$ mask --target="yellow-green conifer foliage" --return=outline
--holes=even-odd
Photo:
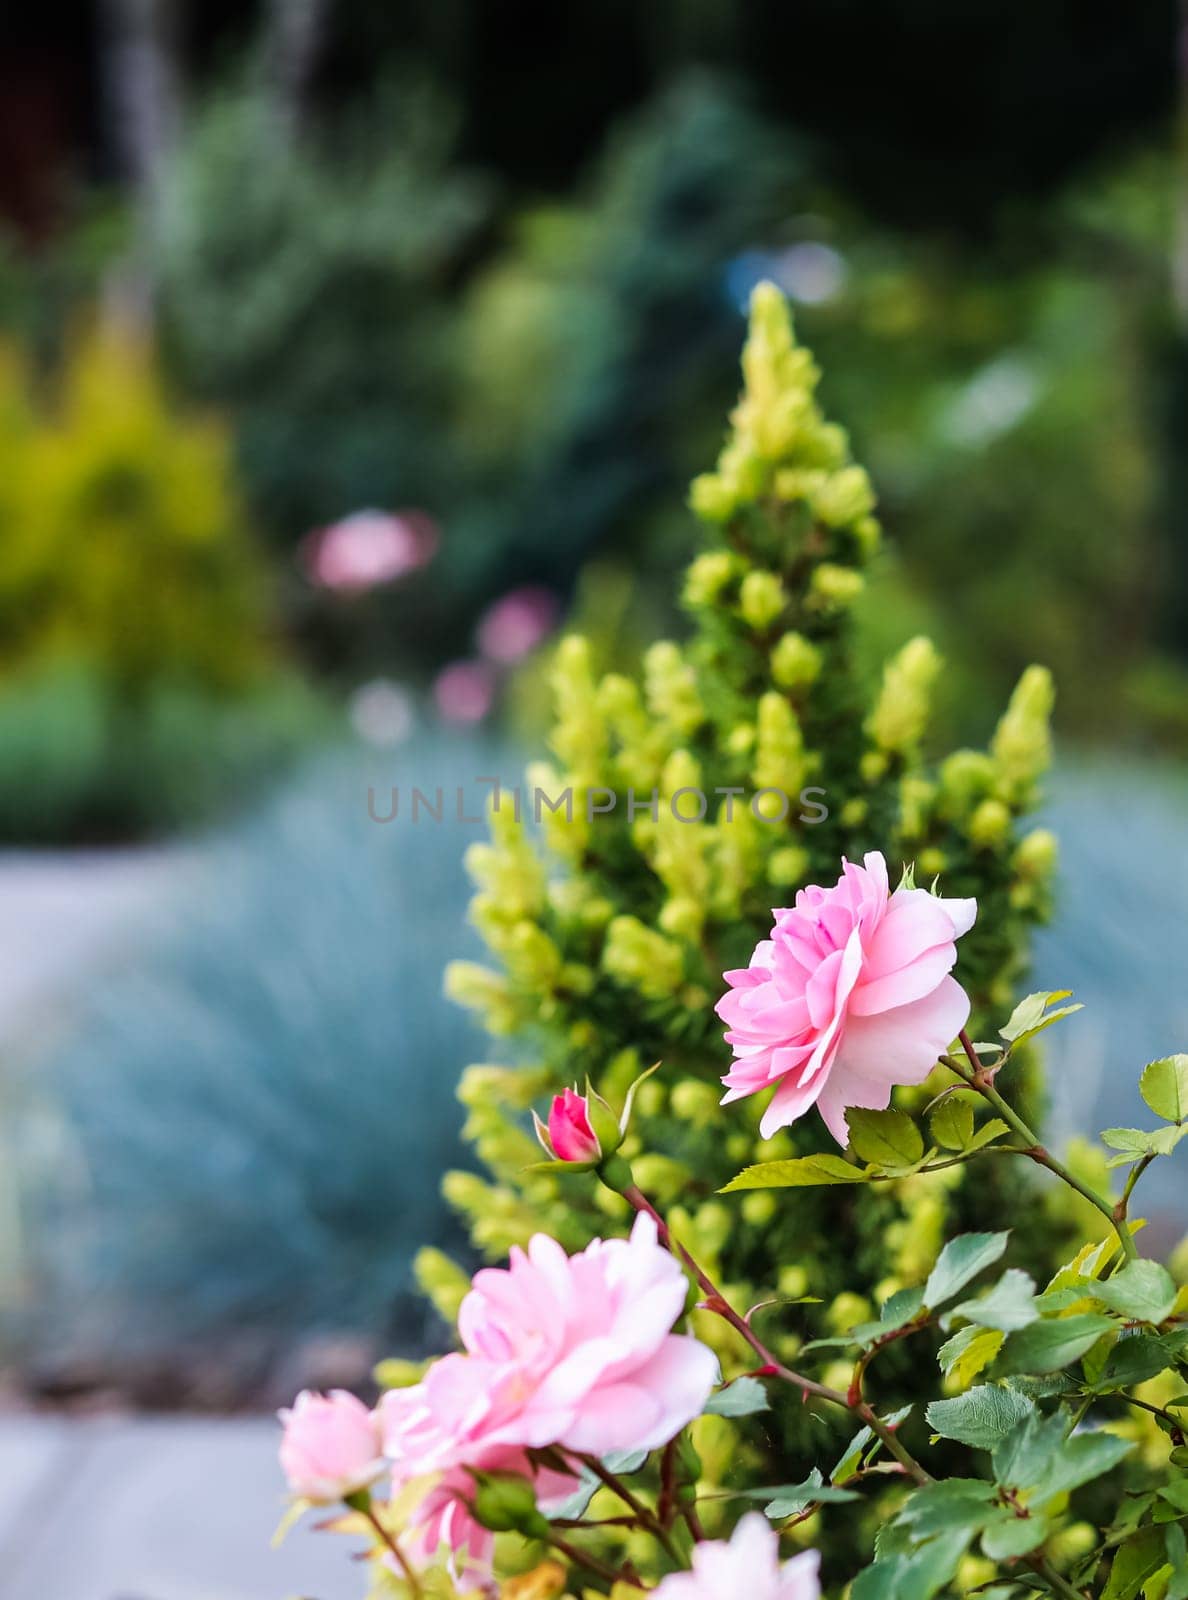
[[[229,437],[216,421],[179,417],[167,403],[149,350],[126,338],[94,333],[69,350],[60,384],[36,399],[30,375],[11,353],[0,359],[0,674],[38,671],[66,661],[94,672],[116,692],[134,695],[153,681],[172,680],[219,691],[243,686],[263,663],[265,616],[261,583],[232,481]]]
[[[1027,927],[1044,912],[1055,855],[1050,834],[1020,832],[1048,757],[1049,677],[1038,667],[1026,672],[987,751],[958,751],[935,766],[921,757],[940,660],[928,640],[914,639],[886,664],[881,685],[866,693],[852,663],[852,606],[881,537],[872,488],[840,427],[822,417],[812,356],[795,342],[787,304],[770,284],[756,289],[743,359],[744,388],[716,469],[695,480],[690,498],[706,540],[689,569],[683,593],[693,626],[687,643],[658,642],[647,654],[640,683],[598,673],[583,639],[569,637],[557,652],[551,760],[531,769],[527,784],[574,794],[573,819],[544,810],[537,828],[526,797],[518,823],[505,793],[489,844],[474,848],[469,863],[480,888],[473,911],[495,965],[454,964],[447,989],[477,1013],[521,1067],[471,1067],[461,1086],[469,1136],[490,1178],[454,1175],[446,1188],[491,1258],[543,1227],[571,1249],[627,1221],[616,1198],[598,1186],[526,1170],[536,1157],[524,1124],[527,1106],[586,1076],[614,1104],[641,1069],[663,1063],[642,1089],[625,1153],[682,1238],[743,1307],[767,1292],[772,1262],[783,1263],[782,1289],[824,1301],[765,1313],[765,1337],[789,1356],[807,1335],[831,1333],[853,1306],[835,1303],[843,1288],[878,1300],[924,1273],[945,1236],[993,1206],[995,1227],[1011,1223],[1011,1194],[965,1192],[960,1169],[855,1192],[833,1188],[719,1197],[716,1190],[748,1162],[832,1147],[815,1115],[763,1142],[754,1100],[720,1111],[718,1080],[730,1057],[712,1008],[723,989],[722,970],[745,964],[773,914],[805,882],[835,880],[841,858],[881,848],[891,867],[914,860],[922,885],[938,874],[948,895],[978,897],[979,923],[961,944],[959,973],[986,1025],[1006,1005],[1026,952]],[[707,792],[711,804],[701,820],[674,822],[668,801],[682,787]],[[698,1331],[720,1348],[728,1374],[742,1369],[746,1355],[707,1317]],[[449,1311],[459,1286],[434,1258],[422,1276]],[[1028,1248],[1044,1257],[1043,1219],[1028,1209]],[[619,798],[615,810],[587,815],[586,794],[600,804],[609,790]],[[825,821],[795,798],[806,786],[829,812]],[[761,789],[783,790],[793,801],[783,821],[778,795],[747,803]],[[906,1360],[895,1347],[886,1367],[902,1387]],[[626,802],[659,790],[658,813]],[[819,1436],[804,1466],[821,1458]]]

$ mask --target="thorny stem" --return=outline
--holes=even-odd
[[[578,1458],[601,1482],[621,1499],[631,1510],[642,1526],[648,1529],[678,1566],[684,1565],[679,1552],[668,1531],[654,1512],[639,1499],[616,1474],[606,1467],[595,1455],[583,1455]]]
[[[878,1354],[889,1345],[922,1330],[931,1320],[929,1315],[916,1317],[902,1326],[879,1337],[870,1348],[861,1354],[855,1364],[846,1402],[853,1407],[861,1403],[863,1396],[863,1386],[866,1370]]]
[[[656,1223],[660,1242],[689,1270],[706,1297],[705,1306],[730,1324],[760,1357],[765,1375],[776,1377],[800,1390],[804,1396],[820,1399],[849,1411],[873,1432],[919,1486],[932,1482],[932,1478],[899,1440],[893,1428],[887,1426],[868,1403],[860,1398],[855,1404],[846,1394],[810,1379],[779,1362],[754,1332],[745,1318],[732,1308],[717,1287],[680,1242],[673,1239],[663,1218],[636,1185],[630,1184],[621,1192],[636,1210],[650,1216]]]
[[[997,1091],[992,1081],[993,1075],[982,1064],[967,1031],[962,1030],[959,1038],[969,1066],[953,1055],[942,1058],[967,1084],[983,1096],[1026,1146],[1022,1153],[1060,1178],[1102,1213],[1114,1229],[1127,1259],[1136,1260],[1138,1253],[1123,1211],[1120,1216],[1112,1203],[1078,1178],[1042,1144],[1034,1132]]]

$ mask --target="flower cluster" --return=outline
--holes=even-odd
[[[388,1470],[395,1487],[424,1482],[424,1491],[407,1521],[408,1541],[388,1556],[424,1569],[444,1550],[454,1576],[481,1582],[491,1570],[496,1526],[482,1492],[493,1476],[519,1479],[533,1491],[525,1532],[574,1494],[584,1459],[667,1446],[701,1412],[718,1377],[717,1357],[700,1340],[671,1331],[684,1312],[690,1284],[678,1259],[662,1244],[656,1214],[644,1205],[628,1239],[597,1240],[574,1257],[544,1234],[512,1253],[508,1268],[479,1270],[458,1311],[459,1351],[436,1361],[419,1384],[387,1392],[372,1413],[350,1394],[301,1395],[284,1420],[281,1460],[294,1494],[315,1503],[353,1498]],[[833,889],[806,889],[792,911],[778,911],[772,937],[757,948],[748,969],[725,975],[732,988],[718,1006],[736,1055],[725,1100],[778,1085],[764,1122],[782,1126],[816,1104],[843,1143],[847,1105],[886,1107],[894,1084],[920,1082],[968,1016],[969,1000],[949,974],[956,957],[954,939],[974,921],[974,903],[943,900],[906,885],[889,895],[886,862],[873,852],[861,868],[847,864]],[[668,1577],[658,1592],[669,1600],[708,1600],[745,1582],[756,1600],[802,1600],[816,1592],[815,1556],[779,1566],[777,1542],[759,1519],[748,1518],[728,1546],[698,1545],[691,1572]],[[589,1171],[611,1157],[627,1130],[630,1102],[618,1122],[600,1099],[569,1089],[555,1098],[538,1136],[557,1162]]]
[[[459,1311],[458,1329],[463,1351],[445,1356],[413,1387],[387,1392],[373,1414],[347,1394],[322,1399],[304,1394],[286,1414],[281,1459],[295,1495],[317,1502],[347,1497],[379,1476],[385,1460],[398,1487],[426,1478],[428,1490],[410,1519],[415,1541],[408,1551],[419,1564],[428,1565],[444,1544],[456,1571],[489,1567],[494,1535],[475,1515],[476,1490],[489,1474],[515,1474],[531,1482],[544,1509],[573,1493],[582,1456],[624,1451],[650,1451],[668,1443],[702,1410],[717,1378],[717,1359],[703,1343],[671,1330],[683,1314],[689,1286],[680,1265],[659,1245],[655,1220],[641,1214],[629,1239],[598,1240],[573,1257],[545,1235],[535,1237],[526,1252],[514,1252],[508,1269],[481,1269]],[[543,1465],[540,1453],[548,1450],[556,1466]]]
[[[763,1126],[776,1130],[817,1107],[847,1155],[773,1159],[740,1172],[728,1191],[908,1180],[995,1153],[1020,1158],[1063,1180],[1102,1220],[1103,1230],[1040,1292],[1028,1272],[1012,1266],[980,1297],[968,1287],[1009,1249],[1008,1231],[961,1234],[946,1243],[922,1281],[891,1292],[874,1321],[860,1309],[839,1334],[802,1347],[845,1352],[842,1379],[811,1377],[776,1358],[754,1325],[763,1305],[739,1311],[636,1182],[631,1117],[638,1081],[619,1115],[593,1091],[565,1090],[536,1128],[555,1168],[601,1183],[612,1204],[635,1209],[630,1236],[599,1239],[574,1255],[540,1233],[503,1268],[478,1270],[458,1310],[459,1349],[436,1360],[413,1386],[387,1390],[373,1411],[348,1393],[302,1394],[282,1418],[281,1463],[299,1503],[344,1503],[372,1538],[386,1593],[418,1600],[465,1593],[560,1595],[560,1585],[597,1580],[618,1600],[650,1590],[656,1600],[820,1600],[818,1551],[781,1549],[805,1520],[890,1478],[902,1485],[868,1567],[856,1550],[851,1600],[923,1600],[990,1584],[1000,1600],[1026,1589],[1061,1597],[1164,1600],[1188,1594],[1188,1563],[1181,1524],[1188,1512],[1188,1330],[1188,1295],[1159,1263],[1139,1257],[1127,1205],[1138,1177],[1188,1135],[1188,1056],[1150,1063],[1140,1089],[1161,1128],[1108,1130],[1104,1137],[1131,1171],[1120,1200],[1086,1182],[1049,1150],[995,1086],[1020,1043],[1076,1009],[1064,994],[1030,995],[1000,1030],[1001,1045],[974,1045],[965,1029],[970,1000],[951,972],[978,906],[917,889],[910,875],[891,893],[884,856],[873,851],[829,887],[809,886],[784,910],[717,1005],[734,1053],[724,1102],[771,1089]],[[802,1403],[849,1414],[858,1431],[827,1478],[818,1460],[800,1484],[701,1494],[702,1463],[687,1428],[708,1412],[738,1420],[768,1407],[764,1383],[789,1386]],[[938,1352],[951,1392],[925,1408],[931,1438],[990,1453],[990,1465],[939,1481],[902,1425],[913,1406],[891,1411],[868,1391],[874,1364],[888,1346],[939,1328],[951,1335]],[[751,1367],[720,1382],[718,1348],[677,1329],[693,1293]],[[932,1100],[928,1144],[914,1117],[889,1105],[896,1085],[918,1085],[933,1070],[949,1080]],[[1103,1531],[1069,1519],[1078,1490],[1092,1483],[1097,1507],[1112,1482],[1120,1513]],[[499,1534],[551,1556],[499,1590]],[[1147,1477],[1125,1479],[1138,1437],[1129,1414],[1147,1425]],[[732,1519],[730,1500],[768,1502]],[[610,1496],[606,1513],[589,1513],[596,1491]],[[388,1501],[371,1494],[381,1477],[392,1482]],[[974,1102],[997,1114],[977,1125]]]

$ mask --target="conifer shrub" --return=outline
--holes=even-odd
[[[277,773],[306,747],[310,731],[330,721],[322,706],[278,660],[267,574],[252,541],[232,468],[230,439],[219,420],[176,412],[148,347],[104,329],[70,344],[55,383],[43,389],[15,351],[0,350],[0,837],[25,842],[126,836],[206,819]]]
[[[740,1306],[768,1295],[764,1264],[780,1261],[779,1294],[794,1302],[811,1292],[823,1305],[785,1308],[772,1347],[785,1360],[797,1352],[808,1325],[844,1328],[927,1271],[946,1237],[990,1208],[1002,1227],[1014,1220],[1020,1260],[1041,1269],[1052,1264],[1066,1220],[1019,1183],[980,1168],[975,1191],[961,1168],[860,1188],[805,1188],[791,1205],[762,1190],[726,1201],[717,1193],[746,1163],[828,1149],[830,1137],[814,1117],[763,1141],[751,1100],[724,1121],[717,1109],[729,1053],[713,1010],[724,970],[741,966],[801,885],[835,878],[838,859],[880,847],[952,896],[978,898],[978,923],[962,942],[958,976],[974,1001],[974,1021],[1006,1006],[1027,956],[1028,931],[1047,911],[1056,846],[1049,832],[1024,828],[1049,757],[1050,676],[1039,666],[1025,671],[987,747],[924,758],[931,698],[944,664],[927,638],[913,638],[869,685],[856,667],[854,605],[881,544],[872,483],[814,397],[820,373],[795,338],[784,298],[766,283],[755,291],[742,363],[744,386],[716,467],[693,482],[690,502],[704,533],[683,584],[690,637],[650,647],[640,680],[598,671],[583,638],[567,637],[556,656],[550,757],[530,767],[522,791],[493,796],[490,842],[471,846],[472,914],[493,964],[453,963],[446,989],[479,1015],[492,1039],[492,1062],[469,1067],[460,1085],[468,1136],[488,1175],[456,1171],[446,1179],[446,1196],[467,1218],[476,1246],[493,1260],[542,1229],[571,1250],[627,1221],[627,1207],[612,1191],[541,1170],[526,1111],[550,1091],[587,1080],[614,1105],[653,1062],[660,1068],[640,1089],[625,1154],[682,1239]],[[468,1280],[440,1254],[426,1254],[419,1275],[442,1314],[452,1318]],[[900,1393],[930,1380],[933,1352],[896,1345],[885,1358]],[[792,1411],[780,1426],[794,1449],[810,1424]],[[901,1105],[922,1109],[933,1090],[900,1091]],[[705,1316],[704,1339],[724,1338]],[[1032,1067],[1025,1099],[1038,1098]]]

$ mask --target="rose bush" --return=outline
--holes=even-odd
[[[1120,1197],[1085,1180],[1047,1147],[996,1085],[1027,1038],[1077,1010],[1063,994],[1030,995],[1002,1026],[998,1045],[975,1045],[962,1025],[969,1002],[949,974],[955,936],[972,925],[977,908],[904,886],[889,895],[883,859],[873,853],[829,890],[809,887],[756,959],[763,987],[780,974],[800,992],[771,998],[761,1014],[796,1037],[801,1062],[841,1060],[852,1019],[895,1016],[891,1047],[854,1080],[866,1104],[839,1104],[846,1156],[775,1159],[738,1173],[727,1192],[885,1183],[1007,1157],[1039,1167],[1067,1185],[1101,1222],[1044,1288],[1013,1264],[987,1283],[1011,1245],[1006,1230],[959,1234],[946,1243],[922,1280],[890,1294],[876,1316],[804,1343],[796,1367],[774,1355],[757,1323],[780,1316],[779,1298],[740,1308],[674,1232],[619,1149],[602,1150],[593,1130],[611,1109],[572,1089],[554,1098],[552,1150],[577,1128],[571,1172],[636,1213],[629,1237],[596,1241],[574,1256],[541,1234],[504,1269],[480,1269],[458,1312],[461,1351],[438,1359],[419,1382],[384,1393],[373,1414],[348,1395],[300,1396],[284,1421],[281,1460],[299,1506],[340,1498],[350,1516],[337,1526],[370,1536],[376,1595],[525,1594],[652,1594],[663,1600],[818,1600],[818,1552],[780,1550],[827,1508],[899,1482],[870,1563],[858,1549],[835,1583],[854,1600],[919,1600],[978,1588],[1000,1600],[1030,1590],[1074,1600],[1183,1600],[1188,1594],[1188,1391],[1188,1294],[1159,1262],[1140,1257],[1129,1209],[1138,1178],[1188,1132],[1188,1055],[1149,1064],[1140,1085],[1160,1128],[1108,1130],[1103,1137],[1129,1171]],[[740,1419],[766,1411],[781,1388],[813,1408],[849,1413],[857,1430],[840,1459],[790,1463],[805,1474],[792,1483],[702,1489],[702,1463],[688,1428],[699,1418]],[[888,1348],[940,1328],[947,1336],[923,1427],[877,1383],[875,1369]],[[899,1070],[926,1052],[945,1080],[926,1123],[885,1105]],[[694,1305],[730,1330],[733,1358],[725,1376],[707,1343],[673,1329]],[[721,1521],[758,1500],[725,1543],[708,1538],[703,1516]],[[372,1497],[378,1439],[392,1477],[391,1497]],[[938,989],[957,1038],[936,1043]],[[937,1441],[963,1447],[961,1471],[945,1470]],[[813,1097],[779,1108],[780,1117],[808,1112]],[[518,1578],[515,1571],[551,1549],[556,1554]],[[626,1138],[631,1104],[611,1127]],[[844,1388],[831,1377],[835,1356],[844,1362]]]

